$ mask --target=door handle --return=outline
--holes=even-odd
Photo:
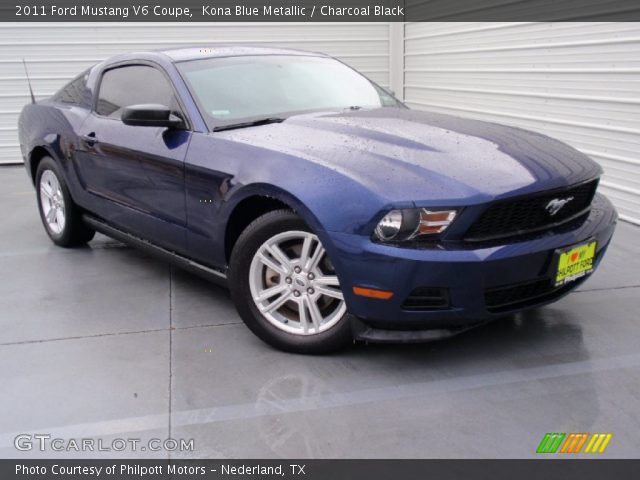
[[[96,132],[92,132],[88,134],[81,137],[87,146],[91,147],[95,145],[98,141],[96,137]]]

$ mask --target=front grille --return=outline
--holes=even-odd
[[[556,287],[552,284],[550,279],[546,278],[530,282],[489,289],[485,290],[485,303],[488,311],[494,313],[498,313],[525,307],[552,300],[561,296],[581,283],[586,277],[582,278],[563,286]]]
[[[574,219],[582,214],[589,208],[596,191],[598,180],[589,182],[574,186],[497,202],[491,205],[469,229],[465,236],[465,240],[473,242],[521,236],[534,232],[550,229]],[[571,201],[565,204],[555,215],[551,215],[546,207],[555,199],[566,199],[573,196]]]
[[[448,290],[443,288],[429,287],[418,287],[412,291],[403,303],[401,308],[405,310],[421,311],[432,310],[436,310],[449,308],[449,297]]]

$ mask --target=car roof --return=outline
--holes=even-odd
[[[293,49],[265,47],[246,45],[230,45],[214,46],[206,46],[170,49],[161,50],[160,52],[169,57],[172,61],[177,62],[206,58],[236,56],[259,55],[303,55],[326,56],[325,54]]]

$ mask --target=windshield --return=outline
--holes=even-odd
[[[400,105],[392,96],[363,76],[335,59],[323,57],[310,56],[262,55],[213,58],[178,63],[177,66],[186,81],[210,128],[265,118],[282,118],[295,113],[352,108],[374,108]]]

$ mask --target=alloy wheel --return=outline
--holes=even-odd
[[[346,313],[346,306],[337,275],[318,237],[313,233],[302,231],[288,231],[274,236],[262,244],[255,253],[250,266],[249,275],[249,286],[254,303],[262,315],[272,324],[281,330],[298,335],[313,335],[327,330],[337,323]]]
[[[66,218],[65,211],[66,213],[64,198],[59,180],[52,170],[46,170],[41,174],[39,187],[40,191],[40,199],[42,211],[47,227],[53,234],[58,235],[62,232],[65,226]]]

